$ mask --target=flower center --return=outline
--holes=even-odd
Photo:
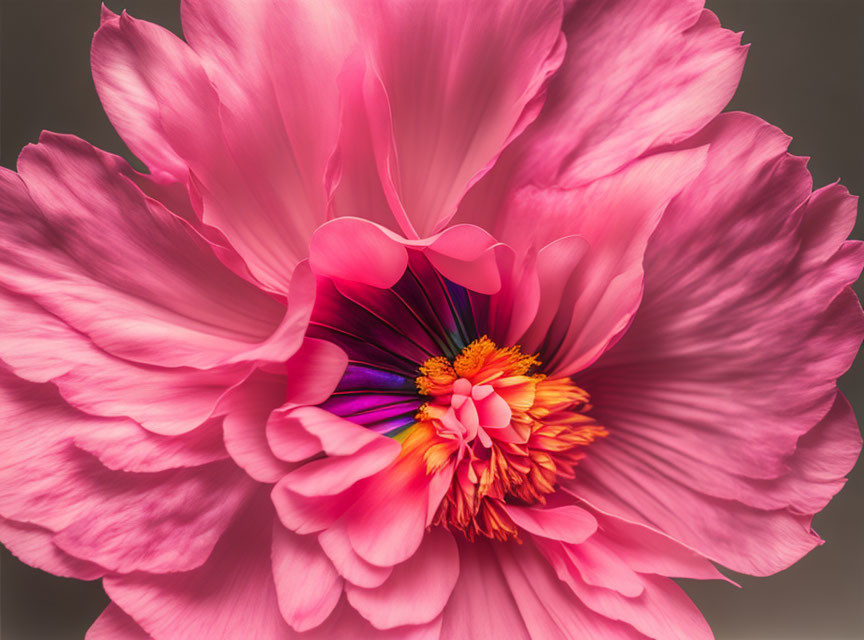
[[[433,523],[462,532],[470,540],[482,536],[503,540],[517,537],[518,529],[506,513],[506,505],[544,504],[560,479],[573,478],[573,468],[584,456],[584,447],[608,433],[585,412],[590,409],[588,394],[567,378],[551,379],[534,371],[540,364],[536,357],[523,354],[518,346],[501,349],[486,336],[472,342],[451,362],[443,357],[430,358],[421,367],[416,383],[420,393],[429,398],[415,416],[418,425],[405,434],[403,448],[411,450],[423,446],[427,473],[440,473],[448,467],[452,468],[453,478]]]

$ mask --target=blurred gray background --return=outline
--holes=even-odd
[[[744,41],[752,44],[743,80],[730,108],[756,113],[794,137],[791,152],[812,157],[810,165],[817,187],[841,179],[853,193],[864,194],[864,0],[708,0],[707,4],[730,30],[744,31]],[[860,463],[845,489],[815,521],[815,529],[828,541],[791,569],[769,578],[734,577],[744,587],[739,590],[727,584],[689,581],[684,585],[708,619],[719,640],[848,640],[864,638],[864,464]],[[100,147],[129,157],[129,152],[111,128],[96,97],[89,74],[89,44],[99,21],[100,0],[0,0],[0,164],[13,168],[19,148],[36,140],[42,129],[75,134]],[[5,640],[69,640],[81,638],[107,602],[99,584],[60,579],[25,566],[3,549],[0,558],[0,636]],[[105,0],[116,13],[126,8],[132,15],[156,22],[179,33],[179,0]],[[859,420],[864,419],[864,364],[861,357],[840,383],[854,404]],[[854,237],[864,238],[864,221],[859,221]]]

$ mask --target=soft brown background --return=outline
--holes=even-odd
[[[792,153],[812,156],[810,165],[817,187],[841,178],[853,193],[864,194],[864,0],[707,0],[726,27],[745,32],[744,41],[753,43],[741,86],[730,108],[750,111],[781,127],[794,138]],[[840,640],[864,637],[864,466],[860,463],[843,493],[815,520],[815,527],[828,542],[791,569],[769,578],[736,577],[744,589],[739,590],[727,584],[688,582],[685,586],[711,623],[719,640]],[[89,42],[99,22],[99,0],[0,0],[0,162],[12,168],[19,148],[36,140],[41,129],[77,134],[100,147],[129,156],[101,110],[89,74]],[[59,579],[22,565],[3,549],[0,570],[0,634],[4,640],[79,639],[107,602],[99,584]],[[179,33],[179,0],[107,0],[108,7],[159,23]],[[841,383],[860,416],[864,419],[864,365],[861,358]],[[861,238],[864,224],[858,224],[855,236]]]

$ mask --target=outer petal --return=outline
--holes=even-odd
[[[107,28],[100,29],[94,41],[91,62],[93,78],[106,112],[114,127],[121,135],[131,151],[149,167],[154,177],[161,182],[184,181],[188,174],[187,166],[170,144],[160,113],[160,105],[148,85],[146,76],[147,70],[136,64],[135,53],[132,48],[124,45],[119,37],[120,17],[106,9],[103,4],[103,23]],[[106,55],[105,50],[110,50],[112,55]]]
[[[152,640],[150,636],[129,616],[115,604],[111,602],[87,632],[84,640]]]
[[[430,622],[438,617],[450,597],[459,573],[459,555],[453,535],[439,527],[427,532],[422,543],[415,554],[407,561],[395,567],[387,581],[375,589],[364,589],[350,584],[346,585],[346,593],[349,603],[378,629],[389,629],[407,624],[416,625]]]
[[[114,470],[134,472],[154,472],[180,467],[193,467],[228,458],[223,442],[221,419],[209,420],[189,433],[169,436],[159,435],[148,431],[131,421],[123,420],[105,420],[99,428],[92,428],[75,436],[74,441],[76,446],[96,456],[104,466]]]
[[[176,435],[194,430],[212,415],[216,401],[225,390],[245,375],[248,367],[241,365],[229,366],[206,372],[188,368],[162,368],[142,366],[110,355],[96,347],[89,339],[31,299],[0,288],[0,319],[5,331],[0,346],[0,356],[18,376],[36,382],[54,381],[67,401],[92,414],[111,416],[128,416],[155,432]],[[128,425],[95,430],[91,435],[98,439],[103,436],[116,437],[123,433],[130,435],[128,452],[117,451],[121,456],[131,452],[133,458],[143,451],[131,443],[155,445],[158,439],[149,437],[138,428]],[[105,421],[105,424],[119,425],[121,421]],[[184,440],[177,440],[170,447],[175,448]]]
[[[698,609],[674,582],[666,578],[655,576],[633,576],[642,588],[637,592],[626,594],[620,587],[613,589],[592,585],[582,578],[580,561],[575,562],[573,557],[553,548],[553,543],[543,541],[537,545],[552,563],[559,578],[569,586],[576,598],[592,610],[610,619],[626,622],[645,635],[658,640],[674,639],[681,640],[712,639],[713,635]],[[585,549],[585,555],[597,554],[598,548]]]
[[[560,64],[563,52],[560,37],[561,5],[558,0],[545,0],[529,3],[501,0],[479,4],[470,3],[454,4],[405,3],[377,0],[371,3],[357,3],[358,28],[370,68],[366,83],[366,104],[369,109],[378,166],[388,201],[406,235],[425,238],[441,228],[452,215],[465,190],[487,170],[504,147],[536,116],[540,101],[535,99],[552,71]]]
[[[54,540],[63,551],[115,571],[150,570],[175,570],[199,565],[205,559],[240,504],[247,498],[251,485],[231,463],[217,462],[197,468],[182,468],[153,473],[123,473],[109,470],[71,444],[75,435],[106,428],[105,421],[77,412],[62,401],[51,386],[21,382],[4,373],[2,377],[3,422],[0,431],[5,458],[0,466],[0,516],[56,532]]]
[[[271,566],[271,549],[273,513],[264,494],[250,500],[247,509],[236,518],[204,565],[193,571],[160,575],[139,574],[105,577],[104,586],[109,596],[154,638],[168,638],[179,640],[196,640],[204,637],[216,640],[231,640],[247,636],[252,628],[260,640],[282,640],[296,636],[280,614]]]
[[[285,315],[285,308],[224,267],[208,244],[188,224],[148,198],[123,175],[129,166],[121,159],[104,153],[75,138],[45,134],[40,145],[26,148],[19,160],[20,178],[7,171],[2,172],[3,194],[0,203],[0,224],[4,229],[4,267],[1,280],[10,288],[34,297],[40,304],[92,338],[102,349],[125,358],[155,365],[210,367],[266,345]],[[299,338],[279,332],[269,354],[272,358],[287,357],[299,346]],[[289,319],[302,324],[303,317]]]
[[[864,321],[856,297],[845,288],[859,275],[864,254],[858,243],[842,243],[854,223],[855,200],[835,184],[809,196],[810,182],[802,161],[784,153],[788,139],[758,119],[741,113],[724,115],[691,144],[712,143],[705,173],[668,208],[646,254],[646,289],[643,303],[625,338],[577,382],[591,393],[596,416],[614,435],[596,445],[580,469],[571,490],[603,509],[653,526],[734,570],[761,575],[787,567],[820,542],[810,530],[810,516],[833,494],[859,448],[849,413],[836,403],[836,379],[848,368],[864,334]],[[832,440],[820,448],[802,437],[815,426]],[[786,477],[804,467],[821,468],[819,473],[792,481]],[[833,462],[806,457],[840,453]]]
[[[549,89],[547,104],[536,124],[523,142],[533,177],[550,180],[545,184],[569,184],[589,182],[622,166],[649,148],[679,141],[698,131],[723,109],[737,88],[747,49],[739,45],[740,35],[722,29],[713,13],[702,10],[702,0],[617,0],[611,3],[590,0],[576,2],[566,16],[564,30],[569,48],[565,62]]]
[[[530,544],[518,545],[509,544],[494,547],[504,576],[532,640],[579,640],[583,638],[636,639],[645,637],[630,626],[607,618],[590,610],[577,599],[565,584],[558,579],[550,568],[547,561]]]
[[[38,526],[0,518],[0,541],[19,559],[29,565],[55,575],[85,580],[90,580],[101,577],[106,572],[101,567],[67,554],[52,543],[53,532]]]
[[[699,0],[579,0],[571,2],[562,27],[567,39],[567,55],[561,68],[550,83],[547,101],[537,121],[504,152],[493,170],[468,193],[456,220],[492,229],[510,191],[526,184],[566,187],[585,184],[619,169],[648,150],[679,141],[698,131],[720,112],[736,90],[747,48],[739,46],[740,36],[720,28],[715,15],[702,9],[704,3]]]
[[[539,351],[549,374],[567,375],[586,367],[627,328],[642,295],[642,260],[648,241],[669,201],[698,175],[703,165],[705,149],[692,149],[655,155],[635,162],[616,174],[579,189],[567,190],[526,188],[518,193],[502,216],[498,237],[522,254],[543,248],[538,257],[538,275],[541,295],[537,317],[519,342],[528,352]],[[591,246],[580,260],[561,253],[569,248],[558,239],[576,234],[584,238]]]
[[[340,129],[337,77],[355,40],[347,17],[332,0],[253,1],[240,3],[229,0],[185,0],[182,4],[183,31],[219,95],[223,145],[232,159],[221,163],[193,148],[184,157],[192,166],[204,194],[204,219],[221,229],[246,260],[256,275],[271,286],[283,286],[293,264],[305,256],[312,231],[324,221],[328,206],[327,171]]]

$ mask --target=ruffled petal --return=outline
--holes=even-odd
[[[302,307],[311,308],[311,298],[291,300],[289,310],[226,268],[215,255],[211,246],[190,225],[145,195],[123,175],[128,167],[121,159],[102,152],[75,138],[43,133],[41,144],[24,149],[19,160],[20,178],[5,169],[0,176],[3,187],[0,202],[0,224],[4,229],[4,267],[0,278],[8,288],[27,295],[89,337],[103,350],[130,360],[154,365],[208,367],[252,357],[284,359],[299,347],[303,329]],[[301,334],[291,333],[296,324]]]
[[[189,169],[203,204],[203,221],[220,229],[245,260],[254,276],[274,290],[287,292],[294,267],[304,258],[311,231],[326,218],[325,170],[338,135],[338,102],[336,78],[352,40],[336,31],[345,21],[325,2],[272,3],[267,0],[241,5],[231,2],[185,2],[183,8],[184,30],[192,46],[155,25],[124,16],[104,24],[95,37],[92,56],[97,89],[115,125],[134,151],[141,148],[136,142],[152,133],[152,139],[163,141]]]
[[[77,435],[108,427],[104,420],[80,413],[66,405],[51,386],[22,382],[3,372],[1,388],[4,412],[0,434],[4,456],[0,469],[0,516],[55,531],[54,541],[64,552],[114,571],[153,570],[179,570],[201,564],[240,505],[248,498],[252,483],[229,462],[215,462],[198,467],[170,469],[156,473],[126,473],[110,470],[72,444]]]
[[[74,436],[74,442],[77,447],[96,456],[103,465],[112,470],[132,472],[154,472],[181,467],[195,467],[227,458],[228,454],[223,443],[221,420],[217,418],[209,420],[196,429],[184,434],[166,436],[153,433],[128,420],[107,420],[101,423],[101,428],[91,428]]]
[[[610,437],[593,445],[591,453],[579,467],[571,490],[600,508],[656,528],[734,570],[763,576],[787,567],[821,542],[810,529],[811,516],[835,493],[860,445],[842,401],[837,399],[836,379],[849,367],[864,334],[864,322],[859,303],[848,288],[862,270],[864,251],[859,243],[842,242],[854,224],[855,200],[836,184],[810,194],[810,178],[802,160],[785,154],[788,138],[759,119],[745,114],[726,114],[687,145],[712,144],[704,173],[670,205],[649,245],[645,260],[646,286],[643,302],[627,335],[576,382],[591,394],[595,417],[610,430]],[[814,429],[829,440],[817,447],[807,434]],[[799,473],[805,467],[822,469],[814,475]],[[819,459],[837,453],[836,462]]]
[[[579,2],[567,13],[564,26],[568,49],[564,64],[550,85],[546,105],[537,122],[522,142],[528,165],[521,168],[542,184],[583,184],[616,170],[648,149],[683,140],[701,129],[725,107],[737,88],[748,48],[740,46],[740,35],[721,28],[715,15],[702,9],[702,1],[656,0],[617,0],[611,3]]]
[[[592,585],[582,578],[582,560],[561,552],[560,546],[556,550],[553,543],[542,541],[537,544],[541,551],[552,563],[559,578],[568,585],[579,601],[597,613],[610,619],[626,622],[648,637],[658,640],[674,639],[679,640],[713,639],[713,634],[698,609],[672,580],[657,576],[633,576],[642,588],[630,594],[623,593],[619,583],[616,589]],[[583,552],[587,557],[596,556],[598,548],[584,548]]]
[[[223,421],[224,443],[226,449],[234,461],[256,481],[268,483],[276,482],[290,470],[291,466],[276,457],[269,447],[266,436],[266,425],[271,412],[285,402],[287,390],[287,381],[285,373],[258,370],[253,373],[241,384],[233,388],[220,398],[217,412],[226,414]]]
[[[455,220],[476,224],[491,230],[511,193],[525,184],[570,188],[613,173],[647,151],[683,140],[703,127],[722,110],[737,88],[747,49],[739,44],[741,36],[721,28],[717,19],[699,0],[615,0],[611,2],[573,2],[566,12],[563,29],[568,44],[564,63],[549,84],[547,100],[535,123],[506,150],[491,172],[468,193]]]
[[[532,640],[580,640],[584,638],[623,639],[636,640],[646,637],[630,626],[610,619],[587,608],[554,573],[547,562],[531,544],[516,545],[509,544],[494,547],[503,574]]]

